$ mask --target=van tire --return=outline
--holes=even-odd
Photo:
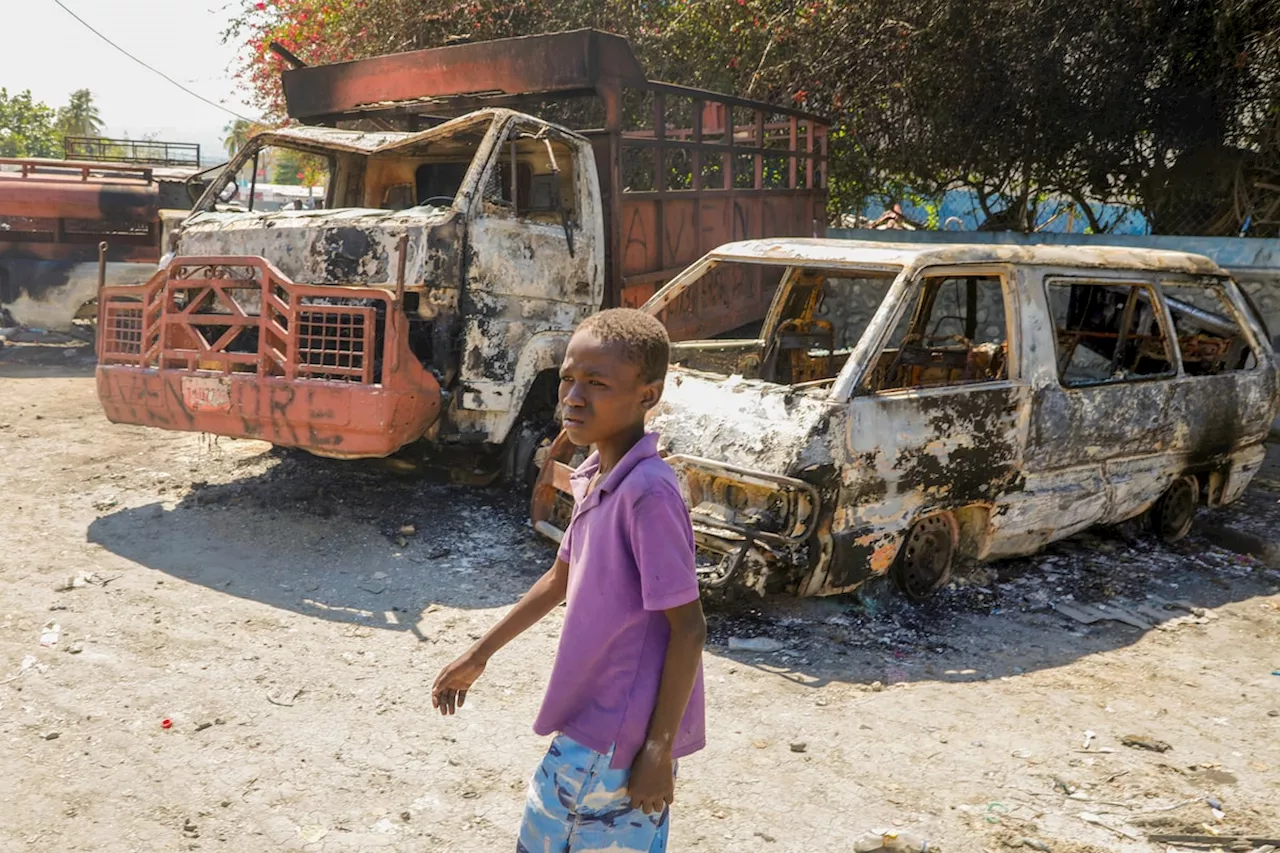
[[[958,537],[957,522],[951,513],[943,512],[917,520],[908,531],[900,547],[891,571],[895,583],[906,598],[920,600],[928,597],[950,581]]]
[[[1185,475],[1175,480],[1150,510],[1149,515],[1152,532],[1166,544],[1173,544],[1184,538],[1191,530],[1199,503],[1199,483],[1196,475]]]

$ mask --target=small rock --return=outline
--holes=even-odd
[[[416,527],[411,524],[404,524],[399,529],[399,534],[402,536],[412,536],[416,534]]]
[[[407,823],[411,821],[412,816],[411,812],[407,811],[403,811],[400,813],[400,817],[403,822]]]
[[[195,731],[199,732],[209,728],[213,726],[213,723],[206,721],[196,724]]]
[[[785,644],[777,640],[766,637],[752,637],[746,638],[730,637],[728,646],[731,651],[747,651],[765,653],[777,652],[785,648]]]
[[[1167,743],[1156,739],[1135,735],[1129,735],[1122,738],[1121,743],[1126,746],[1162,753],[1172,749],[1171,745]]]
[[[1042,853],[1051,853],[1051,848],[1043,842],[1029,838],[1020,838],[1020,844],[1024,847],[1039,851]]]
[[[1268,712],[1268,716],[1273,717],[1280,717],[1280,710],[1273,709]]]
[[[373,594],[380,594],[384,592],[387,587],[386,583],[380,580],[370,580],[360,584],[358,588]]]
[[[50,741],[58,739],[60,736],[60,732],[56,731],[52,731],[46,733],[42,736],[44,740]]]
[[[774,843],[776,840],[776,838],[764,832],[760,831],[756,831],[754,835],[768,843]]]
[[[371,577],[375,580],[383,580],[387,579],[388,575],[384,572],[379,571],[374,573]]]
[[[225,720],[221,718],[215,718],[214,723],[215,725],[219,725],[220,726],[225,724]]]
[[[73,641],[65,650],[70,654],[80,654],[83,650],[82,644],[78,641]]]
[[[881,692],[884,690],[884,686],[882,682],[878,681],[873,681],[869,686],[869,690],[872,692]]]
[[[795,741],[790,744],[790,750],[794,753],[804,753],[807,749],[807,743],[800,741]]]
[[[395,542],[398,547],[403,548],[408,545],[408,540],[403,536],[396,536]]]

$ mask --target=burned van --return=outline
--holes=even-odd
[[[1265,437],[1276,413],[1277,371],[1270,342],[1231,277],[1205,257],[1175,252],[1110,248],[882,244],[828,240],[777,239],[733,243],[715,250],[667,284],[644,307],[656,315],[689,290],[777,283],[776,297],[758,332],[744,338],[675,343],[664,398],[650,419],[692,509],[703,585],[820,596],[847,591],[888,572],[907,595],[924,596],[946,583],[958,558],[985,560],[1028,553],[1085,528],[1140,518],[1167,542],[1186,536],[1198,505],[1219,506],[1238,498],[1262,463]],[[561,435],[540,477],[533,508],[538,529],[553,538],[563,529],[570,450]]]

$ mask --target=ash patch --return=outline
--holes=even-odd
[[[859,652],[883,653],[891,661],[955,651],[985,632],[998,631],[1001,619],[1010,624],[1039,618],[1041,625],[1033,630],[1045,633],[1047,624],[1083,635],[1112,630],[1117,623],[1103,622],[1085,627],[1056,611],[1058,605],[1100,605],[1111,610],[1133,607],[1159,608],[1163,603],[1188,599],[1207,608],[1242,594],[1253,585],[1280,577],[1253,558],[1218,548],[1194,536],[1170,547],[1124,528],[1081,534],[1050,546],[1039,555],[966,567],[952,583],[927,600],[914,602],[904,598],[886,578],[876,578],[849,596],[801,601],[773,599],[762,602],[708,603],[709,644],[731,650],[745,638],[767,639],[781,662],[805,667],[825,658]],[[1170,620],[1186,612],[1169,612]]]

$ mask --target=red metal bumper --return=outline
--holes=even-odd
[[[421,437],[439,414],[440,396],[437,387],[419,393],[390,391],[377,387],[353,387],[345,383],[286,380],[276,378],[102,365],[97,368],[97,393],[109,421],[262,440],[278,445],[303,448],[320,455],[351,458],[385,456]]]
[[[177,258],[142,287],[105,287],[100,294],[98,396],[109,421],[256,439],[334,457],[382,457],[421,437],[441,413],[440,385],[408,349],[408,322],[395,295],[381,289],[296,285],[262,258]]]

